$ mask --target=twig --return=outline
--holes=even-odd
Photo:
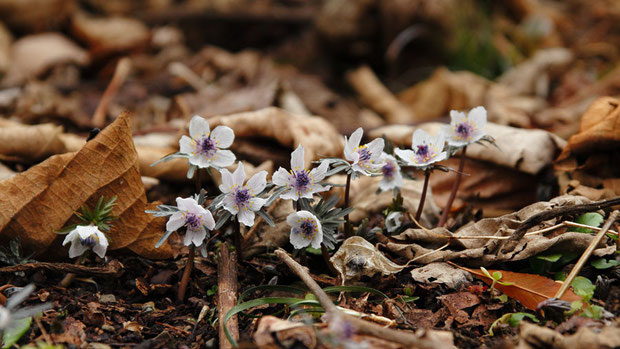
[[[530,217],[521,223],[518,229],[513,234],[501,250],[502,253],[508,253],[514,250],[518,243],[523,237],[527,230],[543,222],[563,215],[587,213],[611,206],[615,206],[620,204],[620,197],[610,199],[588,204],[586,204],[559,207],[549,210],[543,211]]]
[[[359,332],[367,334],[383,339],[401,344],[410,347],[426,349],[437,349],[437,344],[431,341],[418,338],[416,335],[408,332],[388,328],[347,315],[340,311],[330,298],[310,276],[306,270],[282,249],[275,250],[275,255],[288,265],[291,270],[297,274],[315,296],[328,315],[328,318],[332,318],[339,317],[343,319]]]
[[[466,156],[465,157],[467,146],[465,146],[462,151],[460,159],[459,164],[457,175],[452,188],[450,195],[438,224],[438,227],[442,227],[446,224],[448,216],[457,193],[460,185],[463,173]]]
[[[237,291],[238,287],[237,280],[237,264],[235,252],[229,253],[228,245],[225,241],[220,247],[218,270],[218,300],[219,322],[219,337],[220,349],[226,349],[233,348],[232,344],[227,338],[224,329],[224,316],[237,304]],[[227,328],[231,336],[238,342],[239,337],[239,333],[237,316],[235,314],[227,323]]]
[[[102,128],[105,124],[108,107],[110,101],[116,94],[125,81],[131,70],[131,60],[127,57],[123,57],[118,61],[112,78],[102,96],[98,106],[93,115],[92,120],[92,125],[95,127]]]
[[[62,273],[71,273],[84,275],[99,276],[108,275],[119,276],[124,266],[119,262],[114,260],[102,267],[90,267],[68,263],[57,263],[41,262],[15,265],[0,268],[0,274],[7,273],[12,273],[24,271],[47,270]]]
[[[581,270],[583,266],[592,254],[597,245],[599,244],[603,237],[618,217],[619,211],[616,210],[612,212],[600,231],[596,235],[573,268],[560,288],[557,292],[554,297],[560,300],[574,279]]]
[[[240,263],[244,258],[242,249],[243,235],[241,234],[240,223],[238,220],[236,221],[233,220],[234,232],[234,240],[235,248],[237,252],[237,258]]]

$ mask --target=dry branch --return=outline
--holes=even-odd
[[[219,325],[219,337],[220,349],[231,349],[234,348],[227,338],[224,329],[224,316],[237,304],[237,291],[238,287],[237,278],[237,260],[235,252],[229,252],[228,243],[223,243],[220,248],[218,268],[218,295]],[[238,342],[239,337],[239,333],[237,316],[235,315],[227,322],[228,330],[232,337]]]

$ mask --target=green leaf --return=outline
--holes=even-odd
[[[554,253],[552,254],[544,254],[536,256],[536,258],[542,260],[550,262],[556,262],[560,260],[562,258],[563,254],[559,253]]]
[[[12,347],[30,328],[32,321],[31,316],[26,318],[19,319],[14,321],[13,319],[14,325],[4,332],[2,339],[3,349]]]
[[[589,212],[579,216],[576,220],[577,223],[583,224],[595,227],[599,227],[603,222],[604,218],[601,214],[594,212]],[[593,233],[593,230],[585,228],[575,227],[568,230],[572,231],[584,233]]]
[[[592,260],[591,265],[597,269],[606,269],[620,265],[620,261],[619,263],[616,259],[607,260],[603,258],[599,258],[593,261]]]
[[[535,315],[527,313],[517,312],[519,313],[514,313],[509,317],[508,322],[509,325],[514,328],[518,327],[519,322],[525,318],[527,317],[528,318],[532,321],[536,323],[540,322],[536,317]]]
[[[589,301],[593,297],[596,286],[588,279],[584,277],[578,276],[572,281],[571,285],[575,294]]]

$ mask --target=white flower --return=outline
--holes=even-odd
[[[4,331],[9,332],[17,326],[21,326],[22,324],[19,320],[33,316],[51,308],[53,306],[48,303],[30,307],[18,308],[17,306],[27,298],[34,290],[34,285],[30,284],[8,298],[5,307],[0,305],[0,332]]]
[[[244,186],[245,177],[246,177],[243,165],[241,161],[232,175],[227,169],[222,169],[220,172],[222,176],[222,184],[218,187],[223,193],[227,194],[220,205],[232,214],[237,216],[238,221],[247,226],[251,226],[254,224],[255,212],[261,209],[267,200],[256,196],[262,192],[266,186],[266,181],[267,171],[260,171],[250,178]]]
[[[86,226],[84,225],[78,225],[75,229],[70,232],[65,238],[63,242],[63,246],[71,242],[71,246],[69,250],[69,257],[74,258],[81,255],[90,248],[100,257],[104,258],[109,244],[105,235],[101,232],[97,226],[91,225]]]
[[[211,212],[203,207],[193,198],[182,198],[178,197],[176,200],[179,211],[173,214],[169,219],[166,225],[166,231],[175,231],[184,226],[186,226],[186,231],[184,239],[184,245],[189,246],[193,243],[196,247],[201,246],[206,236],[206,229],[212,230],[215,226],[215,222]]]
[[[450,146],[455,147],[462,147],[475,142],[481,139],[485,135],[484,128],[486,124],[487,116],[486,108],[479,106],[472,109],[466,117],[465,112],[460,112],[453,110],[450,112],[451,120],[450,126],[446,125],[443,129],[447,136],[447,141]]]
[[[319,184],[324,178],[329,166],[328,162],[324,161],[318,167],[308,171],[304,166],[304,149],[300,144],[296,150],[291,153],[291,169],[288,173],[282,166],[273,174],[272,179],[273,183],[279,186],[284,186],[289,190],[283,193],[280,197],[284,199],[290,199],[296,201],[301,198],[306,198],[311,199],[313,194],[329,190],[330,186],[323,186]]]
[[[196,115],[190,120],[189,131],[191,137],[182,136],[179,142],[180,146],[180,152],[189,155],[189,163],[200,168],[205,168],[213,166],[218,167],[224,167],[232,165],[235,160],[235,155],[229,150],[224,150],[233,143],[234,137],[234,133],[232,129],[226,126],[218,126],[212,131],[210,130],[209,123],[202,117]]]
[[[401,169],[396,160],[393,156],[383,152],[382,157],[384,164],[381,169],[382,174],[383,172],[383,177],[379,183],[379,187],[382,191],[386,191],[391,190],[397,188],[401,188],[403,185],[403,178],[401,173]]]
[[[363,134],[363,130],[361,127],[354,131],[348,140],[345,135],[345,143],[344,152],[346,160],[351,161],[353,170],[368,176],[378,171],[381,167],[383,165],[380,158],[384,147],[384,141],[382,138],[378,138],[367,144],[360,146],[360,142]]]
[[[419,167],[423,168],[447,158],[447,153],[443,151],[445,139],[444,132],[439,132],[435,138],[434,138],[421,129],[417,129],[412,136],[412,150],[408,149],[395,149],[395,153],[410,166]]]
[[[385,221],[385,225],[388,232],[391,233],[395,232],[401,225],[402,224],[403,216],[402,212],[397,211],[393,211],[386,217]]]
[[[302,210],[302,211],[295,212],[287,216],[287,224],[292,227],[290,234],[290,241],[295,249],[301,249],[310,245],[314,248],[320,248],[323,238],[323,234],[321,224],[318,218],[309,211]]]

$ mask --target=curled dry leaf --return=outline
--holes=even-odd
[[[414,281],[427,284],[431,283],[442,284],[446,285],[450,289],[458,290],[460,286],[472,281],[473,280],[470,273],[452,266],[446,263],[431,263],[411,270],[411,275]]]
[[[569,138],[568,143],[556,160],[555,169],[563,172],[570,179],[576,180],[586,187],[612,190],[616,195],[620,195],[620,172],[618,172],[618,164],[620,151],[620,100],[612,97],[601,97],[591,104],[582,117],[579,132]],[[575,183],[565,183],[561,190],[567,191],[569,185],[576,187]]]
[[[300,144],[304,145],[305,153],[305,166],[310,167],[312,161],[324,157],[339,156],[343,150],[343,138],[331,124],[322,117],[291,114],[279,108],[269,107],[257,111],[234,114],[226,116],[216,116],[208,119],[212,128],[219,125],[223,125],[233,128],[236,137],[265,137],[273,139],[283,146],[293,150]]]
[[[513,272],[502,270],[487,270],[492,275],[496,272],[501,272],[502,276],[499,282],[506,283],[506,286],[496,282],[495,287],[504,293],[508,296],[521,302],[523,306],[531,310],[536,310],[539,303],[546,300],[554,297],[556,293],[560,288],[562,284],[551,279],[540,275]],[[451,263],[452,265],[467,271],[475,275],[481,279],[487,284],[492,285],[493,279],[487,276],[479,269],[472,269],[459,266],[455,264]],[[571,302],[582,299],[571,290],[567,290],[561,299]]]
[[[4,75],[7,72],[10,65],[10,50],[12,43],[13,39],[8,29],[0,21],[0,75]]]
[[[128,248],[143,256],[150,258],[166,258],[171,254],[168,244],[157,250],[153,247],[164,231],[165,219],[153,217],[145,213],[146,205],[146,198],[138,167],[138,158],[132,140],[128,113],[123,113],[109,126],[77,152],[53,156],[45,161],[10,179],[0,182],[0,192],[5,193],[0,200],[0,238],[5,241],[19,236],[25,249],[40,255],[50,247],[53,241],[61,238],[55,232],[69,224],[79,223],[73,214],[84,204],[92,208],[101,197],[110,198],[116,194],[117,198],[112,214],[118,217],[108,235],[110,239],[110,249]]]
[[[519,337],[516,349],[533,349],[542,347],[554,349],[575,348],[606,349],[620,347],[620,325],[616,322],[612,322],[610,326],[605,326],[601,329],[594,329],[587,326],[580,327],[575,334],[565,336],[553,329],[529,323],[526,321],[521,321],[519,327]]]
[[[351,280],[358,279],[362,276],[372,276],[378,273],[385,275],[389,275],[400,271],[406,266],[401,266],[393,262],[388,259],[370,243],[363,238],[358,236],[354,236],[345,240],[336,253],[329,259],[342,278],[343,282]]]
[[[448,249],[436,251],[436,246],[442,246],[446,241],[445,234],[431,234],[421,229],[409,229],[402,233],[392,237],[396,242],[385,242],[386,249],[408,259],[434,252],[416,261],[422,264],[457,259],[469,260],[483,266],[498,262],[523,260],[545,252],[550,253],[573,253],[580,254],[588,247],[594,236],[576,232],[568,232],[565,228],[543,234],[526,235],[511,253],[501,253],[496,252],[501,245],[502,239],[512,235],[522,221],[542,211],[561,206],[588,203],[593,201],[583,197],[564,195],[547,202],[542,201],[528,206],[516,212],[495,218],[486,218],[474,223],[468,224],[454,233]],[[615,246],[600,245],[593,253],[598,256],[608,255],[615,251]],[[530,232],[545,228],[559,223],[558,219],[552,219],[532,228]],[[481,238],[477,239],[455,239],[461,236],[496,236],[500,239]],[[431,235],[436,235],[433,240]]]
[[[23,82],[24,80],[36,77],[45,72],[55,65],[68,63],[83,66],[89,64],[90,58],[86,51],[64,36],[58,33],[44,33],[26,36],[14,42],[11,48],[11,63],[10,68],[4,82],[7,84],[17,84]]]
[[[114,17],[98,18],[90,17],[83,13],[76,13],[72,19],[72,28],[76,36],[84,40],[95,54],[102,54],[135,49],[148,44],[150,37],[150,31],[143,23],[136,19],[124,17]]]
[[[356,209],[350,215],[351,222],[358,222],[373,215],[381,212],[392,204],[394,196],[393,191],[386,191],[376,194],[381,177],[369,177],[363,176],[351,182],[350,193],[350,205]],[[401,194],[403,198],[403,207],[409,212],[416,212],[420,199],[423,188],[423,182],[419,181],[405,180],[401,189]],[[420,221],[423,225],[428,226],[434,225],[438,220],[440,211],[433,197],[433,189],[429,188],[426,195],[425,203]],[[345,185],[346,181],[346,175],[336,175],[329,178],[329,183]],[[341,199],[341,203],[344,203],[344,187],[333,187],[330,191],[330,195],[337,194]]]
[[[302,323],[283,320],[273,316],[264,316],[260,318],[256,331],[253,336],[254,340],[258,346],[277,346],[283,343],[292,343],[290,342],[300,343],[308,348],[315,348],[318,342],[316,337],[315,330],[311,327]]]
[[[62,126],[58,126],[50,123],[35,125],[31,126],[7,121],[0,119],[0,158],[10,159],[25,162],[40,160],[52,155],[67,152],[64,142],[59,138],[63,131]]]
[[[417,121],[411,110],[404,105],[384,86],[371,69],[367,66],[362,66],[357,69],[348,73],[347,78],[348,81],[361,97],[363,102],[380,114],[384,116],[389,123],[398,123],[402,124]]]
[[[11,178],[12,177],[17,174],[15,172],[1,163],[0,164],[0,181]]]

